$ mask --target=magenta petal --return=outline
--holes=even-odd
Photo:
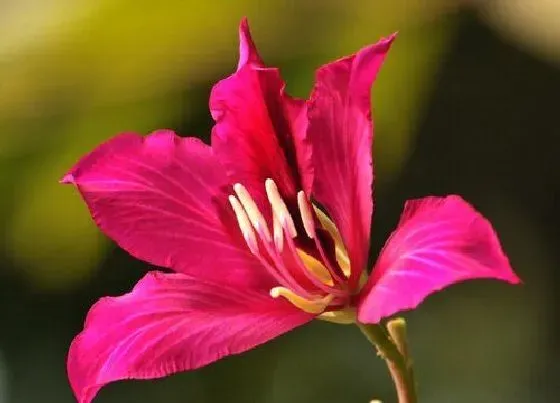
[[[259,67],[265,66],[264,65],[256,47],[250,33],[250,31],[247,19],[243,18],[240,24],[239,29],[239,55],[238,70],[247,64],[253,65]]]
[[[90,403],[101,387],[110,382],[126,379],[152,379],[204,366],[225,356],[244,352],[311,320],[312,316],[294,307],[282,299],[274,299],[267,295],[233,288],[227,285],[204,282],[186,275],[151,272],[138,282],[131,292],[123,296],[102,298],[90,310],[83,330],[73,341],[69,351],[67,365],[69,380],[79,403]]]
[[[307,132],[308,127],[307,106],[307,102],[304,100],[293,98],[283,92],[283,105],[290,131],[293,138],[292,140],[294,145],[301,188],[307,195],[311,195],[314,176],[314,172],[312,154],[312,149]]]
[[[310,183],[310,151],[305,140],[305,102],[289,98],[284,92],[284,83],[277,69],[260,67],[262,64],[250,35],[246,21],[242,21],[240,29],[240,55],[238,71],[215,85],[210,95],[210,111],[216,123],[212,132],[212,146],[221,162],[225,167],[233,183],[241,183],[246,187],[263,209],[268,208],[264,193],[264,181],[268,178],[273,178],[284,198],[295,200],[297,191],[303,187],[303,183]]]
[[[155,265],[201,277],[250,286],[270,288],[269,279],[255,257],[251,255],[242,239],[232,212],[226,205],[227,176],[213,154],[211,148],[195,138],[180,138],[170,131],[158,131],[146,137],[130,134],[120,135],[103,144],[76,164],[63,181],[77,186],[88,206],[95,221],[102,230],[133,256]]]
[[[315,173],[313,188],[314,197],[325,207],[340,231],[348,250],[352,270],[350,283],[355,286],[367,261],[372,210],[372,150],[373,128],[370,107],[371,87],[395,36],[391,37],[361,50],[357,53],[321,67],[316,74],[316,81],[308,107],[309,125],[308,134],[312,147]]]
[[[486,278],[501,280],[514,284],[521,282],[513,271],[501,247],[497,236],[490,223],[471,206],[460,197],[452,195],[445,197],[428,197],[407,202],[397,228],[393,233],[382,250],[371,276],[362,292],[358,312],[359,321],[365,323],[375,323],[400,311],[414,308],[429,295],[450,285],[464,280]]]

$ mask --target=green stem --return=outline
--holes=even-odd
[[[360,329],[371,343],[376,346],[379,353],[385,360],[396,388],[399,403],[418,403],[416,389],[410,359],[402,353],[407,354],[404,347],[400,349],[391,338],[384,327],[380,325],[368,325],[357,323]],[[400,345],[405,347],[405,344]]]

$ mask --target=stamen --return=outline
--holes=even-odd
[[[278,250],[273,247],[270,243],[264,242],[262,244],[268,255],[272,259],[276,273],[281,276],[283,280],[282,285],[307,298],[313,296],[305,288],[300,285],[290,272]]]
[[[283,250],[284,238],[284,234],[282,226],[277,215],[273,211],[273,235],[275,244],[278,251],[278,252],[282,252]]]
[[[302,262],[306,269],[314,275],[318,279],[323,283],[330,286],[333,286],[333,281],[330,275],[328,270],[321,262],[300,249],[297,249],[297,253]]]
[[[277,254],[269,243],[263,241],[261,244],[269,255],[273,260],[275,264],[271,264],[261,253],[256,235],[246,212],[241,204],[234,195],[230,195],[228,199],[235,213],[242,234],[250,250],[253,254],[261,263],[270,275],[280,284],[287,286],[296,290],[303,295],[310,295],[306,290],[299,286],[282,265]]]
[[[305,299],[288,289],[284,287],[275,287],[270,290],[270,294],[273,298],[277,298],[281,296],[287,299],[291,303],[298,308],[308,313],[313,314],[321,314],[330,303],[334,297],[329,294],[323,297],[312,300]]]
[[[326,214],[317,207],[313,206],[316,214],[320,222],[322,227],[330,234],[335,244],[335,257],[343,273],[346,277],[350,277],[350,263],[347,250],[346,249],[340,233],[334,224]]]
[[[265,220],[257,205],[245,187],[242,184],[238,183],[233,186],[233,188],[247,215],[251,223],[257,232],[262,235],[267,242],[271,242],[271,235],[269,229]]]
[[[271,205],[274,212],[278,217],[282,226],[287,228],[289,235],[294,239],[297,235],[297,231],[293,220],[282,198],[274,181],[269,177],[265,182],[265,187],[268,199]]]
[[[254,232],[249,219],[246,212],[243,208],[240,203],[235,196],[231,195],[228,198],[228,199],[233,210],[235,214],[242,234],[248,246],[251,251],[255,255],[259,253],[257,240],[255,232]]]
[[[324,292],[328,294],[332,294],[338,297],[342,297],[345,295],[345,291],[336,287],[331,286],[322,282],[305,264],[301,258],[299,252],[300,251],[295,245],[294,241],[291,237],[287,236],[285,237],[287,249],[291,253],[295,263],[297,264],[300,270],[305,276],[309,280],[318,288]],[[332,279],[334,278],[332,272],[327,268]],[[336,278],[336,281],[340,282],[338,278]]]
[[[313,215],[310,208],[309,203],[305,194],[303,191],[299,191],[297,195],[298,206],[300,211],[301,216],[304,228],[309,238],[314,239],[316,235],[315,229],[315,225]]]
[[[352,324],[356,323],[357,319],[356,313],[354,309],[346,308],[348,309],[344,309],[335,311],[324,312],[317,317],[317,319],[329,322],[340,324]]]

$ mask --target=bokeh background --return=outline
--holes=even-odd
[[[221,1],[63,0],[0,0],[0,403],[73,403],[65,372],[66,348],[80,329],[89,306],[101,296],[126,293],[149,267],[119,250],[96,229],[75,190],[58,184],[58,180],[83,153],[118,132],[133,130],[144,133],[163,127],[207,139],[212,123],[206,106],[211,85],[234,70],[237,60],[237,26],[241,16],[248,15],[256,41],[267,63],[280,66],[292,95],[307,96],[316,66],[345,55],[396,30],[400,33],[373,91],[376,124],[377,206],[373,230],[372,258],[396,223],[404,200],[430,194],[460,193],[494,222],[513,264],[526,284],[516,288],[493,282],[464,283],[432,297],[407,315],[422,403],[498,403],[557,402],[560,390],[559,296],[560,274],[560,23],[560,0],[350,0]],[[145,402],[365,403],[375,396],[388,403],[396,400],[384,365],[356,328],[316,322],[246,354],[229,358],[201,370],[151,382],[123,382],[108,386],[97,396],[100,403]]]

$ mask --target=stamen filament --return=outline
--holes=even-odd
[[[293,290],[299,294],[307,297],[311,295],[305,288],[301,286],[289,271],[284,263],[282,258],[279,254],[277,250],[275,250],[271,247],[270,243],[263,242],[264,247],[275,264],[275,267],[278,273],[283,277],[284,281],[282,284]]]
[[[273,234],[274,240],[276,247],[279,252],[282,252],[283,249],[284,233],[282,226],[277,215],[273,211]]]
[[[273,298],[277,298],[281,296],[287,299],[291,303],[298,308],[308,313],[313,314],[321,314],[330,303],[334,297],[333,295],[329,295],[311,300],[303,298],[295,293],[289,289],[282,287],[275,287],[270,290],[270,294]]]
[[[256,255],[259,253],[258,244],[256,236],[246,212],[243,208],[240,203],[235,196],[231,195],[228,198],[228,199],[233,210],[236,216],[237,221],[242,234],[248,246],[252,253]]]
[[[324,230],[326,230],[331,236],[335,244],[335,256],[336,260],[342,271],[342,275],[347,278],[350,276],[351,269],[347,251],[345,247],[341,236],[338,230],[335,225],[325,213],[315,206],[313,206],[316,215]]]
[[[324,312],[316,318],[317,319],[339,324],[352,324],[356,323],[357,317],[355,310],[350,308],[345,308],[347,309],[342,309],[335,311]]]
[[[269,242],[267,242],[261,238],[263,245],[275,263],[276,267],[270,264],[262,255],[259,249],[258,240],[246,211],[238,200],[234,195],[230,195],[228,199],[236,216],[242,234],[251,252],[255,256],[278,283],[295,289],[303,295],[310,295],[303,287],[299,286],[293,278],[286,270],[282,270],[283,265],[274,252],[270,247]]]
[[[313,215],[310,208],[309,203],[305,194],[303,191],[299,191],[297,195],[298,206],[300,211],[302,222],[305,230],[309,238],[313,239],[316,237],[315,226]]]
[[[240,183],[233,185],[234,195],[230,195],[228,199],[236,216],[240,230],[251,252],[262,264],[279,285],[270,290],[270,295],[275,298],[282,296],[294,305],[308,313],[321,314],[335,298],[340,303],[345,303],[347,291],[339,286],[344,284],[342,271],[335,262],[335,268],[327,257],[316,232],[314,208],[303,191],[297,192],[297,202],[303,226],[308,237],[313,240],[321,257],[316,258],[297,248],[295,242],[297,231],[294,221],[274,181],[269,178],[265,181],[265,188],[272,210],[272,234],[264,217],[248,190]],[[300,285],[301,274],[316,288],[308,290],[308,285]],[[320,223],[324,227],[320,216],[318,216]]]
[[[259,234],[262,234],[267,242],[270,242],[272,238],[267,224],[264,218],[257,205],[245,187],[242,184],[238,183],[233,186],[233,188],[239,200],[243,206],[251,223],[255,229]]]
[[[289,236],[293,238],[297,237],[297,231],[293,219],[286,206],[278,190],[277,186],[274,181],[269,177],[265,182],[265,187],[268,199],[274,212],[278,217],[282,226],[287,228]]]
[[[327,256],[321,243],[318,238],[314,238],[315,244],[318,251],[325,265],[333,279],[335,283],[342,284],[346,283],[345,282],[340,275],[344,273],[337,267],[333,266]]]
[[[309,269],[305,266],[300,257],[297,253],[297,249],[292,238],[286,236],[286,241],[291,252],[294,260],[307,279],[311,281],[316,287],[325,292],[337,296],[341,297],[345,295],[345,292],[335,287],[332,287],[324,283],[309,271]]]

